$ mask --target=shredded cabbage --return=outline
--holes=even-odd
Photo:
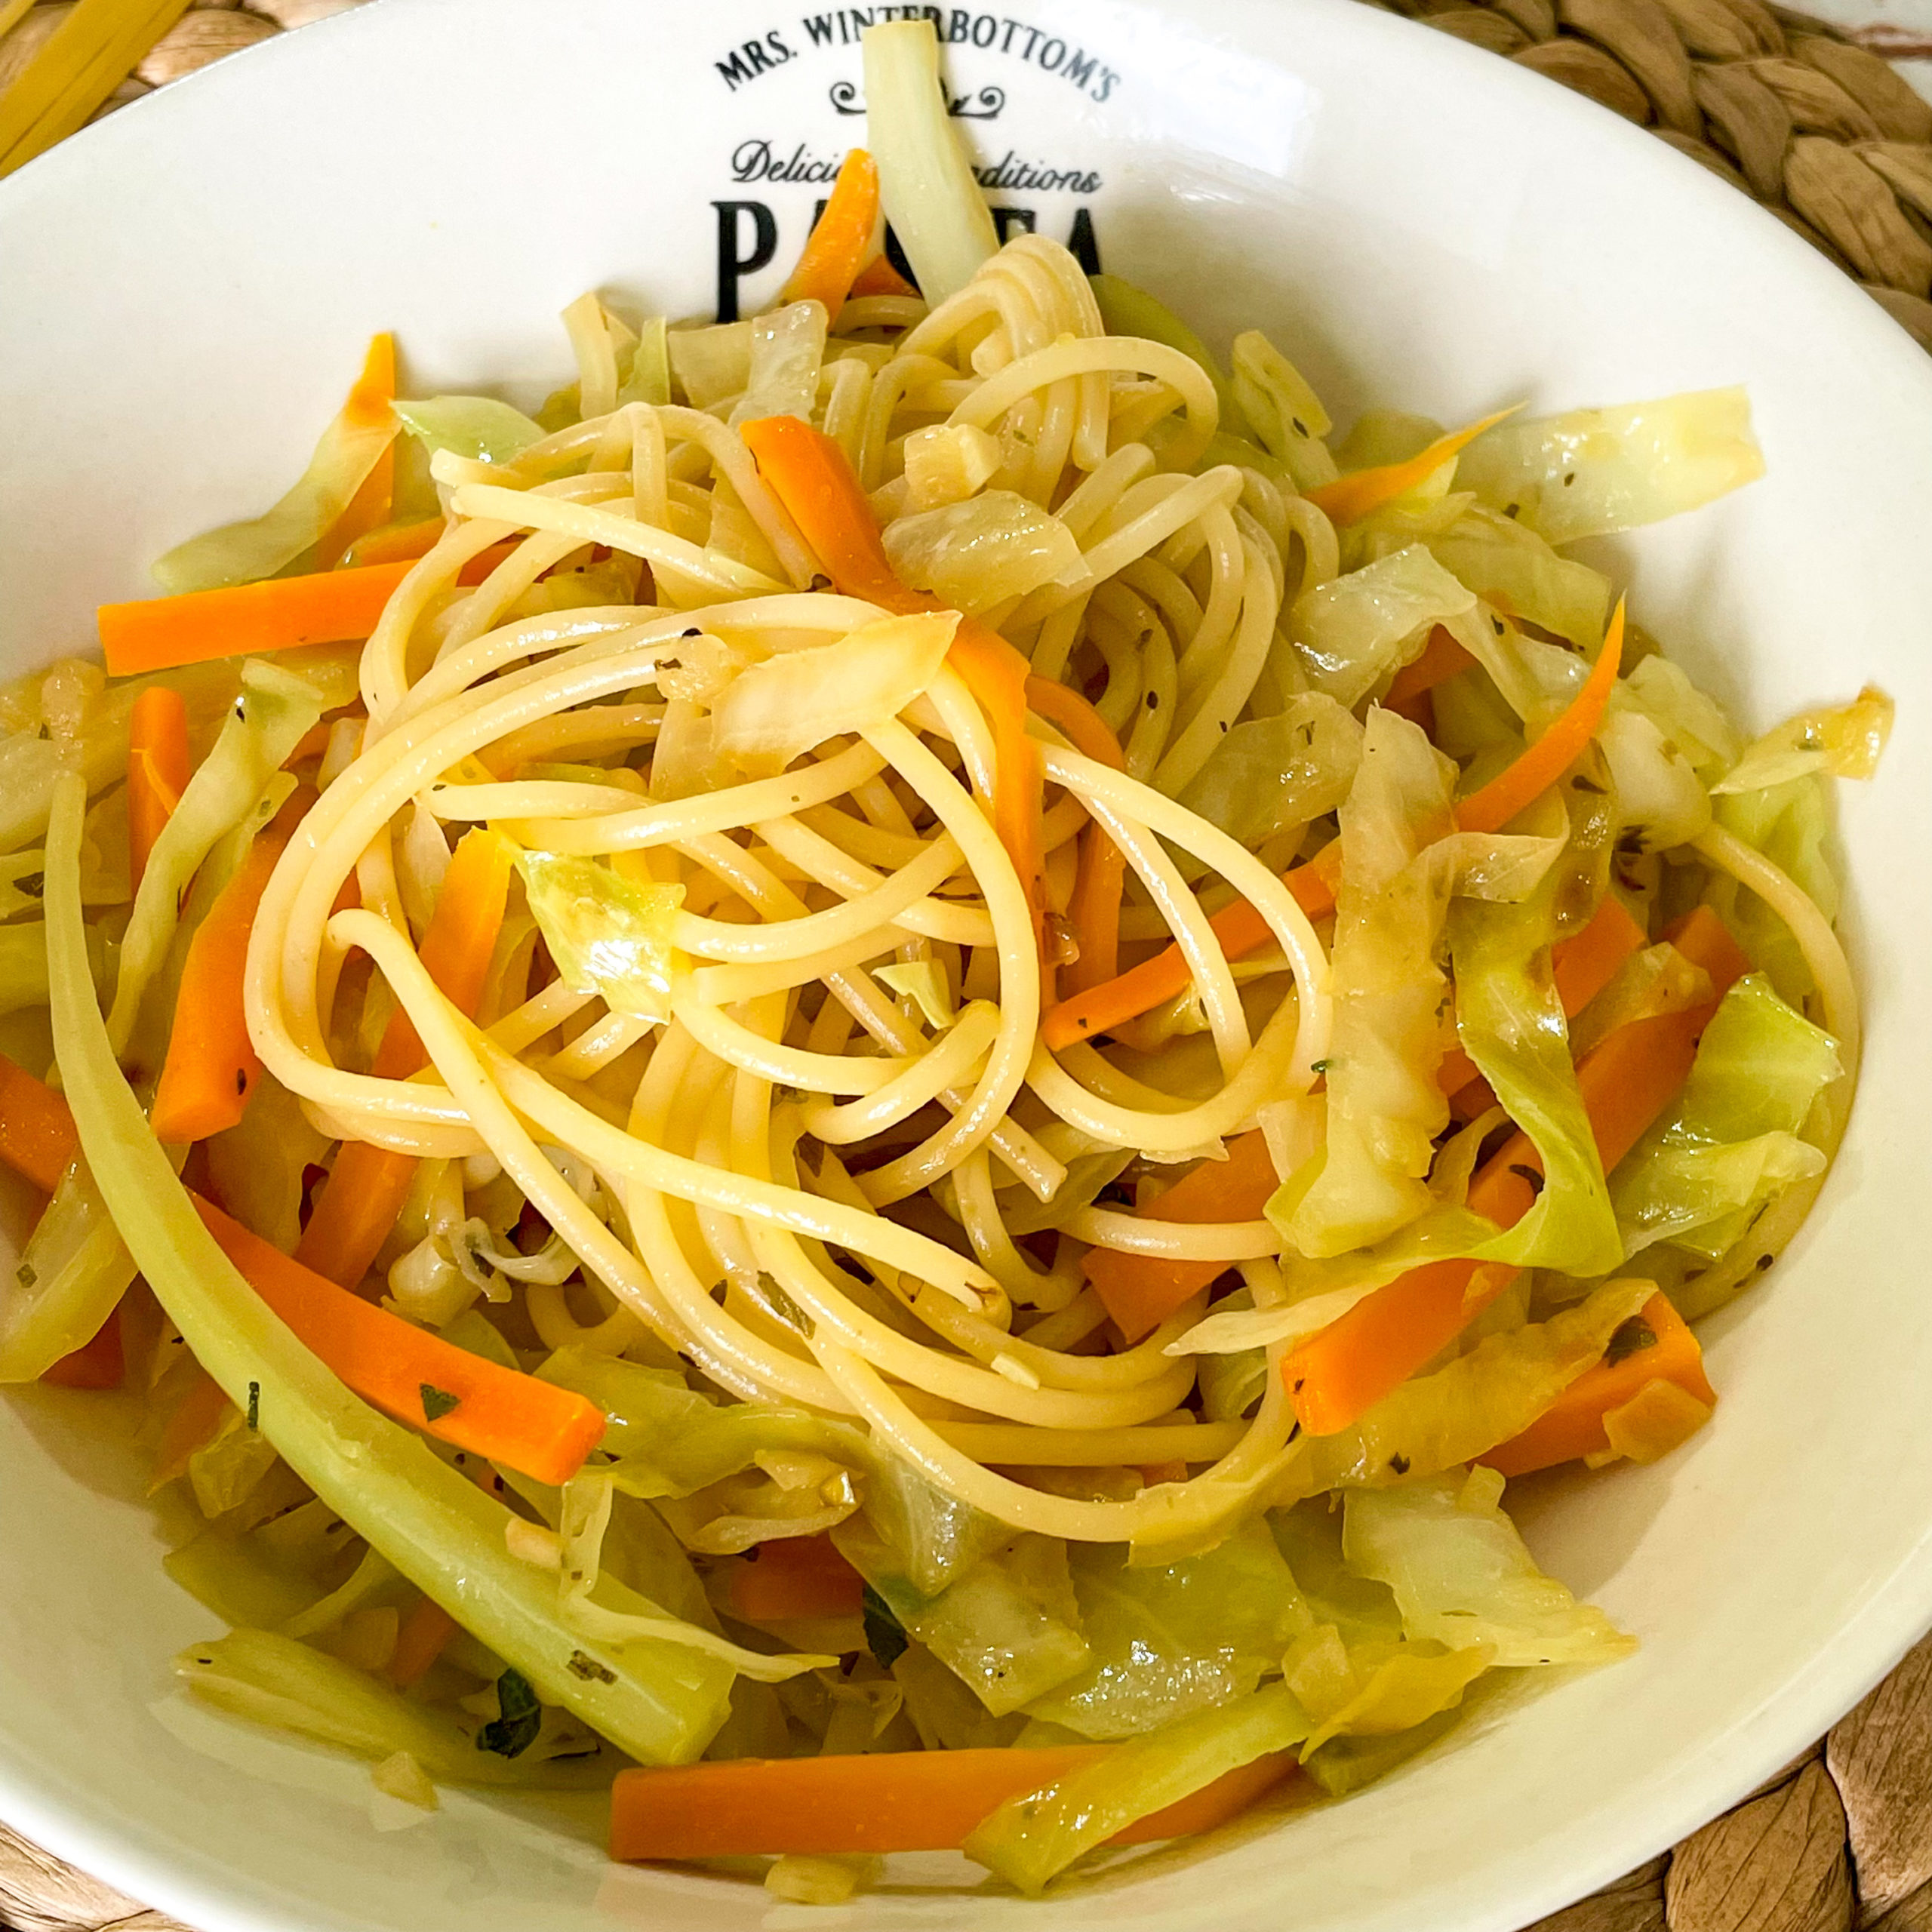
[[[1177,1801],[1240,1766],[1300,1743],[1310,1730],[1307,1715],[1284,1684],[1275,1683],[1217,1709],[1198,1712],[1122,1745],[1100,1762],[1001,1805],[974,1829],[962,1847],[968,1856],[1032,1895],[1041,1892],[1051,1879],[1081,1855],[1138,1820]]]
[[[732,425],[777,415],[790,415],[809,421],[816,401],[827,334],[828,317],[823,305],[814,300],[787,304],[756,317],[751,322],[745,394],[730,414]]]
[[[575,990],[596,992],[611,1011],[662,1022],[669,1020],[675,968],[672,938],[685,894],[682,886],[640,883],[592,860],[520,848],[515,858],[531,911],[561,979]]]
[[[545,434],[540,425],[508,404],[495,398],[473,395],[454,395],[391,405],[398,420],[431,456],[446,449],[467,460],[497,465],[509,464]]]
[[[1278,714],[1237,723],[1220,741],[1181,795],[1180,803],[1252,849],[1272,838],[1337,809],[1347,795],[1361,759],[1363,730],[1347,708],[1324,691],[1295,694]]]
[[[886,617],[862,626],[835,643],[783,653],[742,671],[720,694],[712,713],[713,752],[758,776],[779,771],[793,758],[836,735],[885,723],[924,692],[944,661],[959,618],[948,612]]]
[[[947,113],[948,94],[940,73],[937,37],[931,21],[921,18],[889,21],[867,29],[862,44],[868,142],[878,167],[883,213],[905,251],[918,286],[929,305],[936,307],[963,287],[1000,245],[987,205]]]
[[[100,1329],[137,1272],[84,1161],[76,1161],[62,1177],[0,1294],[0,1383],[32,1382],[66,1355],[82,1347]]]
[[[1656,724],[1707,783],[1735,765],[1741,753],[1741,739],[1721,706],[1695,685],[1680,667],[1659,653],[1643,658],[1620,680],[1612,694],[1612,712],[1629,706],[1640,709]]]
[[[1232,386],[1241,411],[1263,447],[1286,467],[1297,490],[1304,491],[1334,480],[1339,472],[1324,439],[1332,427],[1331,420],[1312,389],[1291,363],[1260,331],[1247,331],[1233,342]]]
[[[752,334],[752,321],[743,321],[703,327],[672,328],[666,332],[666,350],[669,368],[692,408],[708,411],[722,401],[743,395],[749,386]]]
[[[647,319],[625,365],[617,399],[620,407],[633,402],[663,407],[672,401],[668,324],[664,316]]]
[[[368,392],[360,382],[318,441],[301,478],[263,515],[208,531],[166,552],[152,567],[152,574],[164,591],[173,595],[252,582],[275,576],[321,540],[342,515],[397,434],[398,424],[386,398]]]
[[[1709,827],[1712,814],[1710,798],[1689,758],[1645,712],[1632,709],[1613,711],[1604,720],[1597,737],[1614,786],[1626,851],[1663,851],[1688,844]]]
[[[1628,1253],[1665,1239],[1713,1260],[1740,1238],[1753,1214],[1781,1189],[1823,1172],[1826,1155],[1798,1137],[1820,1093],[1844,1072],[1835,1040],[1780,1000],[1764,975],[1752,974],[1735,983],[1703,1032],[1690,1076],[1675,1108],[1617,1170],[1611,1189]]]
[[[1610,581],[1593,568],[1558,555],[1543,538],[1519,521],[1473,503],[1445,534],[1425,540],[1436,560],[1485,602],[1566,638],[1593,658],[1604,637],[1610,606]]]
[[[1131,1565],[1127,1549],[1119,1545],[1078,1544],[1069,1551],[1079,1629],[1093,1654],[1082,1672],[1029,1704],[1030,1714],[1088,1737],[1107,1740],[1131,1736],[1251,1691],[1278,1664],[1283,1646],[1307,1621],[1307,1613],[1275,1543],[1261,1521],[1250,1520],[1212,1549],[1168,1565]]]
[[[1344,1550],[1351,1567],[1389,1585],[1411,1640],[1432,1639],[1454,1649],[1492,1645],[1495,1664],[1502,1668],[1611,1662],[1631,1654],[1637,1646],[1593,1606],[1578,1603],[1565,1586],[1540,1571],[1500,1503],[1503,1478],[1486,1469],[1454,1472],[1392,1488],[1350,1491],[1345,1506]]]
[[[1352,709],[1383,678],[1419,655],[1433,626],[1472,611],[1474,595],[1420,545],[1413,545],[1300,594],[1292,608],[1289,622],[1293,638],[1310,682]]]
[[[949,608],[974,616],[1052,582],[1075,591],[1091,580],[1078,540],[1060,519],[1015,492],[995,490],[970,497],[963,500],[901,517],[887,526],[883,536],[886,551],[899,577],[914,587],[929,592]]]
[[[984,487],[1000,469],[1003,457],[997,439],[974,424],[935,424],[908,432],[903,443],[903,474],[906,488],[906,509],[914,512],[964,501]]]
[[[1869,686],[1852,704],[1804,713],[1791,718],[1754,743],[1713,789],[1718,795],[1748,792],[1783,783],[1815,774],[1860,780],[1872,777],[1890,734],[1895,711],[1891,699]]]
[[[1515,518],[1555,545],[1642,526],[1703,506],[1762,476],[1765,465],[1752,429],[1748,396],[1741,386],[1684,393],[1608,409],[1581,410],[1543,419],[1507,421],[1487,432],[1462,454],[1457,477],[1493,509]]]

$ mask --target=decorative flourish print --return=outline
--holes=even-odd
[[[989,120],[998,118],[1007,103],[1004,89],[993,84],[980,88],[975,94],[949,97],[948,112],[955,118]],[[835,111],[842,115],[857,117],[866,113],[865,104],[857,85],[848,78],[835,82],[829,89],[829,99]]]

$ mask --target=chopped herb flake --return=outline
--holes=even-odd
[[[535,1740],[542,1722],[540,1706],[533,1688],[521,1673],[512,1668],[506,1669],[497,1681],[500,1718],[483,1726],[477,1734],[477,1747],[509,1759],[520,1755]]]
[[[903,1626],[888,1602],[869,1583],[864,1588],[862,1605],[863,1627],[867,1647],[881,1669],[888,1669],[908,1649],[909,1640]]]
[[[1604,1358],[1606,1365],[1615,1365],[1634,1354],[1655,1346],[1658,1339],[1654,1330],[1639,1316],[1633,1316],[1619,1326],[1613,1333],[1606,1347]]]
[[[616,1672],[580,1648],[574,1651],[567,1663],[567,1668],[573,1675],[587,1681],[596,1681],[608,1684],[616,1682]]]
[[[259,1432],[260,1401],[260,1386],[259,1382],[251,1380],[248,1386],[248,1398],[247,1412],[247,1426],[251,1432]]]
[[[419,1385],[423,1408],[426,1420],[432,1423],[440,1420],[459,1406],[461,1398],[426,1383]]]
[[[1310,1071],[1314,1074],[1324,1075],[1328,1072],[1334,1063],[1333,1057],[1330,1056],[1310,1063]]]

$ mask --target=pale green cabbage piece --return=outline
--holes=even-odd
[[[1232,388],[1243,415],[1267,451],[1285,466],[1297,490],[1304,491],[1334,480],[1338,473],[1336,461],[1324,440],[1333,426],[1327,412],[1300,371],[1258,331],[1238,335],[1232,345]]]
[[[130,1252],[195,1357],[238,1407],[254,1398],[262,1434],[318,1497],[420,1589],[433,1596],[537,1688],[643,1762],[685,1761],[697,1756],[725,1716],[732,1674],[721,1665],[677,1647],[648,1643],[613,1647],[573,1638],[555,1620],[554,1580],[510,1555],[503,1538],[508,1512],[414,1435],[355,1397],[268,1309],[215,1243],[176,1178],[118,1066],[86,977],[78,863],[85,786],[69,777],[57,788],[50,831],[48,900],[55,1038],[82,1149]]]
[[[93,1337],[119,1301],[137,1271],[84,1161],[76,1161],[62,1177],[0,1294],[0,1383],[30,1382]]]
[[[1242,1764],[1300,1744],[1311,1729],[1307,1715],[1284,1685],[1277,1682],[1214,1709],[1200,1712],[1122,1745],[1097,1764],[1000,1806],[975,1829],[962,1847],[968,1855],[1029,1894],[1036,1894],[1078,1857],[1140,1819],[1177,1801]]]
[[[1489,1471],[1478,1470],[1465,1476],[1460,1470],[1391,1488],[1351,1490],[1345,1503],[1344,1550],[1350,1567],[1390,1586],[1411,1640],[1432,1639],[1454,1649],[1493,1644],[1495,1664],[1503,1668],[1612,1662],[1632,1654],[1637,1646],[1594,1606],[1578,1602],[1564,1584],[1541,1573],[1498,1501],[1503,1481]]]
[[[1712,818],[1712,801],[1690,758],[1650,715],[1634,708],[1613,711],[1603,721],[1597,740],[1611,771],[1620,822],[1626,836],[1644,851],[1663,851],[1688,844],[1707,829]]]
[[[173,595],[257,581],[279,573],[320,541],[339,518],[396,435],[398,424],[388,413],[366,411],[355,414],[346,404],[322,432],[301,478],[263,515],[212,529],[167,552],[152,566],[152,575],[165,591]]]
[[[1434,625],[1468,613],[1474,608],[1475,596],[1420,544],[1414,544],[1300,594],[1291,608],[1288,629],[1311,683],[1351,709],[1383,678],[1420,654]]]
[[[1753,790],[1724,793],[1713,798],[1717,823],[1767,857],[1810,896],[1828,921],[1836,921],[1841,888],[1829,856],[1832,820],[1829,789],[1823,776],[1814,774]],[[1712,878],[1704,896],[1724,921],[1755,965],[1767,974],[1780,998],[1798,1004],[1817,989],[1809,965],[1780,913],[1727,875]]]
[[[1740,1237],[1755,1211],[1782,1188],[1823,1172],[1824,1153],[1798,1138],[1819,1093],[1845,1071],[1835,1041],[1779,998],[1764,976],[1754,973],[1738,981],[1727,993],[1703,1035],[1689,1078],[1675,1106],[1617,1170],[1611,1192],[1629,1253],[1664,1239],[1715,1259]]]
[[[1496,510],[1515,518],[1555,545],[1632,528],[1702,506],[1762,476],[1764,461],[1752,429],[1748,395],[1741,386],[1684,393],[1611,408],[1578,410],[1543,419],[1510,419],[1478,438],[1461,454],[1457,480]]]
[[[1659,653],[1642,659],[1620,679],[1612,694],[1612,712],[1629,706],[1643,711],[1667,736],[1707,783],[1734,765],[1740,755],[1743,740],[1717,701],[1696,686],[1681,668]]]
[[[882,541],[895,571],[904,583],[932,594],[943,605],[969,615],[979,615],[1000,604],[1057,580],[1072,589],[1089,578],[1078,540],[1060,519],[1014,491],[988,489],[961,501],[900,517],[885,527]]]
[[[1754,743],[1712,790],[1719,794],[1749,792],[1814,774],[1863,780],[1872,777],[1892,729],[1895,708],[1890,697],[1869,687],[1850,704],[1804,713],[1788,720]]]
[[[831,644],[785,652],[741,670],[718,697],[711,715],[713,752],[759,776],[777,773],[794,758],[832,737],[884,724],[926,691],[945,659],[959,620],[955,613],[921,613],[875,620]]]
[[[924,18],[891,20],[868,30],[861,42],[868,146],[878,165],[883,214],[903,248],[918,287],[929,305],[936,306],[964,286],[1000,245],[987,204],[946,109],[950,97],[940,73],[937,39],[933,26]]]
[[[446,449],[465,459],[498,465],[508,464],[544,435],[541,426],[511,405],[497,398],[470,395],[448,395],[417,401],[398,401],[391,405],[399,423],[432,454]]]
[[[433,1779],[477,1785],[561,1789],[592,1789],[607,1783],[618,1765],[614,1754],[598,1746],[583,1756],[584,1741],[572,1738],[571,1756],[543,1755],[541,1743],[512,1759],[478,1747],[472,1734],[446,1713],[418,1703],[355,1667],[290,1637],[260,1629],[237,1629],[226,1637],[190,1646],[174,1660],[177,1675],[195,1694],[220,1707],[258,1722],[297,1731],[375,1760],[406,1751]]]
[[[1068,1552],[1082,1634],[1094,1654],[1084,1671],[1029,1705],[1031,1714],[1089,1737],[1108,1740],[1134,1735],[1252,1690],[1266,1672],[1278,1668],[1283,1646],[1308,1620],[1293,1577],[1264,1524],[1250,1520],[1210,1551],[1165,1565],[1132,1565],[1121,1545],[1080,1544]]]
[[[635,401],[661,407],[672,401],[667,318],[660,315],[645,321],[625,368],[617,398],[620,406]]]
[[[1603,638],[1610,606],[1611,583],[1602,574],[1586,565],[1559,556],[1535,531],[1485,507],[1473,504],[1444,534],[1426,540],[1436,559],[1484,601],[1565,638],[1592,657]]]
[[[562,980],[576,990],[595,992],[612,1011],[660,1021],[669,1019],[675,968],[672,938],[685,894],[682,886],[641,883],[587,858],[521,849],[515,859],[531,909]]]
[[[1363,729],[1346,707],[1322,691],[1292,695],[1281,712],[1237,723],[1220,740],[1181,795],[1181,804],[1249,848],[1339,808],[1361,762]]]
[[[752,326],[748,320],[705,327],[671,328],[666,334],[668,364],[691,406],[703,411],[745,390],[749,382]]]
[[[750,328],[746,394],[731,411],[730,422],[737,424],[777,415],[791,415],[809,421],[815,403],[826,340],[828,317],[824,306],[816,300],[789,303],[753,318]]]

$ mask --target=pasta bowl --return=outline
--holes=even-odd
[[[1045,0],[1023,15],[937,9],[953,107],[1006,226],[1037,229],[1171,301],[1214,340],[1257,325],[1284,343],[1341,420],[1369,401],[1461,420],[1518,400],[1547,408],[1743,383],[1769,475],[1700,518],[1603,548],[1646,626],[1752,725],[1869,678],[1897,700],[1900,725],[1878,783],[1844,804],[1848,937],[1867,1002],[1866,1064],[1852,1128],[1815,1215],[1770,1281],[1706,1324],[1718,1421],[1666,1463],[1526,1484],[1518,1506],[1540,1561],[1641,1638],[1629,1663],[1483,1706],[1448,1740],[1343,1805],[1290,1798],[1207,1840],[1139,1854],[1026,1903],[949,1858],[907,1859],[838,1922],[863,1927],[1300,1924],[1312,1932],[1509,1932],[1666,1846],[1774,1771],[1877,1680],[1932,1619],[1932,1321],[1916,1261],[1932,1038],[1906,1012],[1932,937],[1932,882],[1916,847],[1931,822],[1932,372],[1903,333],[1767,216],[1599,109],[1456,42],[1337,0]],[[734,315],[771,297],[859,124],[858,8],[777,14],[740,0],[678,13],[611,0],[395,0],[233,61],[66,144],[0,186],[1,662],[10,673],[91,645],[95,605],[145,593],[149,561],[186,537],[272,499],[302,460],[364,338],[392,328],[423,389],[499,383],[528,403],[564,379],[553,318],[586,285],[654,313]],[[174,1690],[167,1660],[206,1632],[207,1614],[166,1580],[136,1457],[75,1392],[46,1389],[0,1405],[0,1815],[63,1855],[207,1932],[457,1932],[485,1917],[542,1932],[660,1923],[727,1929],[796,1918],[729,1875],[610,1866],[589,1804],[450,1794],[434,1815],[381,1798],[359,1763],[232,1724]]]

